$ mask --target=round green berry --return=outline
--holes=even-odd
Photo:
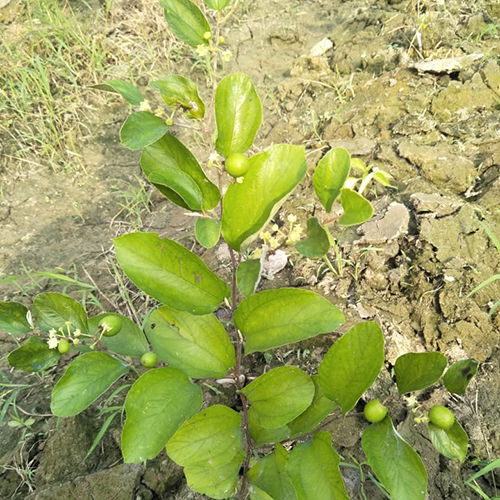
[[[387,407],[380,403],[377,398],[367,403],[364,408],[364,415],[367,420],[372,423],[376,423],[383,420],[387,414]]]
[[[455,421],[455,417],[451,410],[441,405],[437,405],[432,407],[429,413],[429,419],[431,423],[442,429],[446,430],[450,429],[453,425]]]
[[[68,352],[70,348],[70,343],[65,339],[61,339],[58,343],[57,348],[60,354],[64,354]]]
[[[235,153],[228,156],[225,162],[225,166],[226,170],[231,176],[235,177],[239,177],[245,175],[249,167],[249,162],[248,158],[244,155],[240,153]]]
[[[107,315],[99,321],[99,326],[104,336],[113,336],[119,333],[122,327],[122,323],[120,317],[116,315]]]
[[[158,356],[153,352],[145,352],[141,357],[141,363],[144,367],[151,368],[155,367],[157,365],[158,361]]]

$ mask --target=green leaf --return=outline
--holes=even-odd
[[[188,485],[193,490],[217,499],[228,498],[234,493],[237,487],[240,467],[245,455],[242,447],[241,418],[237,412],[225,406],[215,405],[204,410],[185,422],[168,442],[166,447],[169,457],[178,464],[183,466]]]
[[[198,378],[212,377],[216,378],[223,377],[235,363],[235,351],[223,326],[213,314],[196,315],[162,306],[151,313],[147,318],[144,325],[144,329],[155,353],[164,361],[187,374],[189,377]]]
[[[44,370],[52,366],[56,365],[59,359],[60,355],[57,349],[50,349],[47,343],[37,337],[30,337],[23,345],[9,354],[7,358],[10,365],[20,370],[30,372],[36,372]]]
[[[327,212],[330,212],[332,205],[340,193],[343,186],[348,176],[350,169],[350,156],[347,150],[339,147],[331,150],[320,160],[315,170],[313,177],[313,185],[317,196]]]
[[[271,497],[271,496],[261,489],[254,485],[250,484],[249,488],[250,500],[276,500]]]
[[[0,329],[14,335],[23,335],[31,331],[31,327],[27,320],[28,309],[22,304],[15,302],[4,302],[0,301]]]
[[[374,322],[359,322],[334,343],[325,356],[318,369],[319,382],[326,396],[340,405],[344,415],[354,407],[361,396],[372,384],[377,377],[384,362],[384,337],[378,324]]]
[[[330,434],[324,431],[319,431],[314,434],[313,438],[295,447],[289,454],[286,470],[295,489],[297,500],[316,500],[320,499],[343,500],[348,500],[348,498],[339,468],[340,458],[332,446]]]
[[[252,81],[245,73],[235,73],[226,76],[218,84],[215,95],[215,114],[217,126],[216,150],[226,158],[235,153],[244,153],[252,146],[254,139],[262,121],[262,104]]]
[[[229,4],[231,0],[204,0],[206,5],[210,8],[218,11],[222,10]]]
[[[211,33],[210,27],[204,15],[195,4],[188,0],[160,0],[160,4],[164,9],[167,22],[173,33],[182,41],[193,47],[204,44],[208,44],[208,39],[204,38],[204,33]]]
[[[427,474],[421,459],[408,443],[395,431],[390,416],[386,416],[381,422],[369,425],[362,434],[362,447],[370,465],[378,479],[394,500],[424,500],[426,496],[427,482]]]
[[[103,352],[91,352],[79,356],[69,365],[66,371],[53,388],[51,404],[51,410],[54,415],[61,417],[73,416],[84,410],[111,386],[114,382],[128,371],[128,366],[119,360]]]
[[[195,236],[197,240],[203,247],[207,248],[211,248],[216,245],[219,240],[220,236],[221,222],[217,219],[206,217],[197,218],[195,225]]]
[[[88,333],[87,316],[82,306],[75,300],[67,296],[53,292],[45,292],[37,295],[34,301],[32,310],[34,319],[39,329],[47,334],[52,329],[57,330],[62,327],[67,334],[66,322],[71,323],[70,328],[72,333],[76,329],[80,329],[82,333]]]
[[[161,79],[151,82],[149,86],[160,91],[161,96],[168,106],[181,106],[189,118],[202,119],[205,113],[205,105],[199,96],[196,84],[191,80],[179,75],[170,75]]]
[[[311,405],[300,415],[292,421],[287,424],[290,430],[290,436],[295,437],[312,431],[326,416],[331,413],[336,406],[335,403],[325,396],[320,384],[319,383],[319,375],[314,375],[311,377],[315,387],[315,393]]]
[[[320,258],[327,254],[330,247],[330,240],[327,232],[319,223],[315,217],[310,217],[307,222],[307,237],[298,243],[296,246],[297,251],[302,255],[309,258]]]
[[[409,392],[426,388],[437,382],[446,367],[447,359],[444,355],[438,352],[426,352],[422,353],[407,353],[397,358],[394,369],[395,369],[396,381],[400,395]]]
[[[276,347],[306,339],[322,333],[329,333],[343,323],[344,319],[342,312],[325,298],[312,291],[294,288],[283,288],[274,290],[267,290],[251,296],[242,301],[234,313],[234,320],[237,327],[245,336],[245,355],[258,351],[264,351]]]
[[[288,457],[288,453],[281,445],[277,444],[274,452],[264,457],[254,464],[248,472],[248,477],[252,486],[256,486],[263,491],[268,494],[270,498],[285,500],[296,500],[295,491],[286,471],[286,465]]]
[[[351,189],[343,188],[341,191],[341,202],[344,212],[344,213],[338,222],[340,225],[347,226],[357,225],[367,221],[373,216],[373,208],[369,201],[361,195]]]
[[[251,404],[250,414],[260,426],[270,429],[276,428],[284,425],[291,421],[303,412],[311,403],[314,396],[314,384],[309,375],[293,365],[275,368],[260,376],[242,389],[241,391]]]
[[[124,461],[128,463],[138,463],[155,457],[185,420],[194,415],[202,407],[202,393],[200,387],[190,382],[185,374],[175,368],[168,367],[149,370],[137,379],[128,393],[125,403],[126,419],[122,432],[122,441],[121,445]]]
[[[106,91],[120,94],[127,102],[133,105],[139,105],[144,99],[140,91],[133,85],[123,80],[114,79],[116,80],[111,80],[105,83],[91,86],[93,88]]]
[[[450,392],[458,394],[464,394],[469,383],[476,373],[479,365],[478,361],[474,359],[467,359],[465,360],[457,361],[450,366],[446,372],[443,378],[444,385]]]
[[[240,251],[241,246],[250,242],[252,237],[262,228],[284,200],[287,195],[300,183],[306,172],[306,161],[303,147],[290,145],[274,145],[265,152],[249,158],[250,166],[241,183],[234,183],[229,186],[223,200],[222,231],[224,238],[233,249]]]
[[[145,175],[165,197],[184,208],[198,211],[205,210],[210,210],[218,204],[220,197],[219,190],[207,177],[194,156],[180,141],[170,134],[165,134],[162,138],[144,149],[141,156],[140,163]]]
[[[159,140],[168,131],[168,127],[163,120],[152,113],[147,111],[138,111],[130,115],[124,123],[120,131],[120,140],[124,146],[132,150],[139,150]]]
[[[287,440],[290,436],[290,428],[286,425],[274,428],[267,429],[258,424],[256,415],[250,411],[249,420],[249,431],[253,441],[256,446],[261,446],[265,444],[273,444]]]
[[[467,453],[468,443],[468,438],[467,434],[460,424],[455,420],[454,424],[447,430],[440,428],[430,422],[428,423],[429,434],[433,445],[438,452],[447,457],[453,459],[457,459],[461,462],[464,462]]]
[[[236,280],[238,289],[243,296],[248,297],[254,293],[258,285],[261,275],[261,264],[260,259],[249,259],[239,263],[236,274]]]
[[[111,336],[102,336],[100,343],[117,354],[135,357],[139,357],[149,350],[149,345],[141,329],[130,319],[122,315],[114,313],[103,313],[88,319],[89,333],[93,334],[97,333],[99,321],[106,316],[116,316],[120,318],[122,326],[118,334]]]
[[[228,286],[210,270],[200,258],[173,240],[162,239],[155,233],[146,233],[136,232],[119,237],[114,240],[115,249],[117,260],[127,276],[139,288],[159,301],[179,310],[189,311],[194,314],[204,314],[214,311],[230,292]]]

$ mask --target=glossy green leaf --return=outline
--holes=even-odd
[[[121,361],[103,352],[91,352],[79,356],[69,365],[66,371],[53,388],[51,404],[51,410],[54,415],[61,417],[73,416],[84,410],[111,386],[114,382],[128,371],[128,366]]]
[[[230,292],[228,286],[210,270],[200,258],[173,240],[162,239],[155,233],[146,233],[136,232],[119,237],[114,240],[115,249],[117,260],[127,276],[139,288],[159,301],[179,310],[188,311],[194,314],[205,314],[214,311]]]
[[[79,328],[84,333],[88,333],[87,320],[87,316],[82,306],[75,300],[67,296],[53,292],[46,292],[38,294],[33,303],[32,311],[34,320],[38,328],[47,334],[51,329],[57,330],[62,327],[67,334],[67,328],[66,323],[69,321],[71,332]]]
[[[242,446],[241,423],[241,416],[233,410],[225,406],[215,405],[204,410],[185,422],[168,442],[166,447],[169,457],[178,464],[183,466],[188,485],[193,490],[217,499],[228,498],[234,494],[237,487],[239,476],[239,470],[245,456]]]
[[[342,312],[325,298],[314,292],[307,290],[292,288],[282,288],[274,290],[267,290],[251,296],[241,302],[234,314],[234,320],[237,327],[245,336],[245,355],[257,351],[264,351],[272,348],[306,339],[322,333],[332,332],[336,328],[343,323],[344,319]]]
[[[320,258],[327,254],[330,247],[330,241],[327,230],[323,228],[315,217],[310,217],[307,222],[307,237],[296,244],[297,251],[302,255],[309,258]]]
[[[203,247],[207,248],[211,248],[216,245],[219,240],[220,236],[221,222],[217,219],[206,217],[197,218],[195,225],[195,236],[197,240]]]
[[[347,226],[357,225],[367,221],[373,216],[373,208],[369,201],[361,195],[351,189],[343,188],[341,191],[341,202],[344,212],[344,213],[338,222],[340,225]]]
[[[287,424],[290,430],[290,437],[295,437],[312,431],[325,417],[331,413],[336,406],[334,402],[325,396],[320,384],[319,383],[319,375],[314,375],[311,377],[315,387],[315,394],[310,406],[300,415],[292,421]]]
[[[122,441],[121,445],[124,461],[128,463],[138,463],[155,457],[185,420],[194,415],[202,407],[202,393],[199,387],[191,382],[185,374],[173,367],[167,367],[149,370],[137,379],[128,393],[125,403],[126,419],[122,432]]]
[[[467,433],[456,420],[455,421],[451,428],[446,430],[439,427],[429,422],[428,427],[430,437],[433,445],[440,454],[452,459],[457,459],[462,463],[465,459],[467,454],[468,442],[468,438]]]
[[[224,9],[231,1],[232,0],[204,0],[206,5],[210,8],[219,11]]]
[[[191,80],[180,75],[170,75],[161,79],[151,82],[149,86],[158,90],[166,103],[170,106],[175,106],[179,105],[186,113],[188,117],[198,119],[204,118],[205,110],[205,105],[199,96],[196,84]]]
[[[193,47],[204,44],[208,44],[208,39],[204,38],[204,33],[211,33],[210,27],[205,17],[198,7],[192,2],[188,0],[160,0],[160,4],[164,9],[167,22],[173,33],[182,41]]]
[[[290,428],[286,425],[267,429],[258,424],[257,416],[254,413],[250,412],[249,417],[249,431],[253,441],[256,446],[261,446],[265,444],[273,444],[287,440],[290,436]]]
[[[314,434],[313,438],[295,447],[289,454],[286,470],[295,489],[297,500],[316,500],[320,499],[343,500],[348,500],[348,498],[339,468],[340,458],[332,446],[330,434],[324,431],[319,431]]]
[[[141,329],[130,319],[122,315],[114,313],[103,313],[88,319],[89,334],[95,334],[98,330],[99,321],[106,316],[116,316],[120,318],[122,326],[118,334],[111,336],[103,336],[99,342],[107,348],[117,354],[128,356],[139,357],[149,350],[149,345]]]
[[[144,329],[155,353],[164,361],[170,365],[181,370],[190,377],[197,378],[213,377],[218,378],[223,377],[235,363],[235,351],[223,326],[214,314],[195,315],[182,311],[178,311],[166,306],[162,306],[151,313],[144,322]]]
[[[261,264],[260,259],[249,259],[239,263],[236,274],[236,280],[238,289],[243,296],[248,297],[254,293],[260,280],[261,274]]]
[[[348,176],[350,169],[350,156],[347,150],[339,147],[330,150],[319,162],[315,170],[313,177],[313,185],[317,196],[327,212],[330,212],[333,203],[339,195],[344,184]]]
[[[396,381],[398,388],[400,394],[427,388],[438,381],[442,374],[447,364],[447,357],[438,352],[425,352],[423,353],[407,353],[397,358],[394,369],[395,369]]]
[[[248,478],[252,485],[269,494],[270,498],[285,500],[296,500],[295,491],[286,471],[286,467],[288,456],[288,452],[278,443],[274,452],[262,458],[255,464],[251,468],[248,472]]]
[[[361,396],[373,383],[377,377],[384,362],[384,338],[379,325],[374,322],[359,322],[334,343],[325,356],[318,369],[319,381],[326,397],[338,403],[342,408],[344,415],[354,407]]]
[[[210,210],[218,204],[220,197],[219,190],[206,176],[193,154],[176,138],[170,134],[165,134],[162,138],[144,149],[141,156],[140,163],[145,175],[160,191],[168,199],[184,208],[198,211],[205,210]]]
[[[444,385],[450,392],[458,394],[464,394],[469,383],[477,372],[478,366],[479,364],[477,360],[473,359],[467,359],[465,360],[457,361],[450,366],[446,372],[443,378]]]
[[[102,84],[95,85],[91,87],[97,89],[120,94],[126,101],[133,105],[139,105],[144,99],[140,91],[133,85],[128,82],[121,80],[115,79]]]
[[[241,246],[249,243],[251,239],[266,223],[291,191],[300,183],[306,172],[306,161],[303,147],[291,145],[274,145],[263,153],[254,156],[249,159],[250,166],[241,183],[234,183],[229,186],[223,200],[222,233],[227,243],[234,249],[239,251]]]
[[[138,111],[130,115],[124,123],[120,131],[120,140],[124,146],[132,150],[139,150],[155,142],[168,132],[168,127],[164,121],[152,113],[147,111]]]
[[[0,301],[0,329],[14,335],[23,335],[31,331],[31,327],[27,320],[28,309],[22,304],[15,302],[4,302]]]
[[[306,410],[311,403],[314,396],[314,384],[308,374],[294,366],[285,366],[273,369],[257,378],[241,390],[251,405],[250,412],[257,424],[265,428],[272,429],[285,425]]]
[[[235,73],[226,76],[218,84],[215,96],[215,114],[217,126],[216,150],[226,158],[234,153],[245,153],[252,145],[262,121],[262,104],[252,81],[245,73]]]
[[[362,434],[362,446],[368,462],[378,479],[394,500],[422,500],[426,499],[427,473],[421,459],[408,443],[395,431],[390,416],[386,416],[381,422],[369,425]]]
[[[250,484],[249,488],[250,500],[276,500],[264,491],[256,486],[252,484]]]
[[[7,360],[11,366],[23,371],[32,372],[36,372],[44,370],[52,366],[56,365],[59,359],[60,355],[57,349],[50,349],[47,343],[38,337],[30,337],[23,345],[9,354]]]

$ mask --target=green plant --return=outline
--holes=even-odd
[[[367,420],[372,423],[377,423],[383,420],[387,414],[387,407],[382,404],[376,399],[367,403],[364,409],[364,415]]]
[[[447,408],[441,405],[437,405],[432,407],[429,413],[429,418],[430,422],[441,429],[447,430],[451,428],[455,422],[455,418],[452,412]]]
[[[262,120],[262,105],[253,83],[245,73],[230,74],[218,81],[218,63],[225,58],[219,29],[234,10],[234,5],[224,17],[221,10],[229,6],[229,0],[206,0],[216,20],[213,32],[203,12],[188,0],[161,0],[170,29],[205,58],[214,91],[213,104],[206,107],[194,82],[177,74],[150,83],[171,109],[167,112],[149,112],[141,91],[126,81],[112,80],[98,87],[122,95],[135,109],[120,129],[121,142],[132,150],[142,150],[140,163],[145,177],[169,200],[198,216],[194,233],[201,246],[213,247],[222,237],[229,246],[231,287],[188,248],[155,233],[133,232],[114,239],[115,258],[131,282],[161,304],[136,322],[116,313],[103,313],[91,318],[78,302],[62,294],[42,292],[35,297],[31,311],[18,302],[0,302],[0,327],[14,336],[32,334],[26,342],[8,355],[9,364],[24,371],[37,372],[59,363],[61,342],[69,342],[82,353],[73,360],[52,391],[51,410],[58,417],[78,415],[104,394],[120,377],[139,375],[130,388],[124,385],[115,391],[127,388],[121,446],[125,462],[136,463],[153,458],[165,447],[170,459],[183,466],[188,485],[194,490],[214,498],[293,499],[348,498],[339,467],[341,461],[321,423],[338,406],[344,415],[354,409],[367,389],[373,384],[384,364],[384,335],[376,322],[359,322],[332,344],[313,376],[294,365],[278,366],[254,378],[250,361],[258,354],[334,331],[345,322],[342,312],[327,299],[309,289],[285,288],[256,292],[262,271],[260,260],[248,258],[255,238],[306,175],[305,148],[282,143],[248,157],[248,170],[220,196],[225,178],[221,159],[249,152]],[[356,192],[348,182],[352,159],[344,148],[330,150],[319,162],[313,174],[313,187],[325,212],[322,222],[311,216],[307,223],[307,237],[297,244],[297,251],[309,258],[324,258],[335,242],[328,226],[354,226],[370,219],[374,209],[362,193],[372,172],[366,171]],[[363,433],[362,446],[371,469],[392,498],[417,500],[426,498],[427,473],[419,456],[398,434],[386,409],[380,407]],[[440,379],[448,360],[440,353],[409,353],[398,358],[394,369],[400,394],[430,387]],[[215,185],[183,142],[169,131],[176,121],[189,119],[211,149],[212,117],[216,124],[215,149],[209,157],[219,179]],[[468,439],[457,421],[450,429],[428,429],[435,447],[445,455],[464,460]],[[452,365],[443,379],[449,389],[464,391],[478,363],[467,359],[467,367]],[[203,408],[202,385],[220,393],[215,384],[228,384],[233,397],[231,406],[217,404]],[[96,447],[122,406],[112,407],[88,454]],[[224,307],[232,316],[223,324],[214,313]],[[328,219],[338,199],[343,215]],[[279,443],[292,440],[297,442],[290,451]],[[153,369],[158,357],[166,365]],[[216,379],[199,384],[192,380]]]

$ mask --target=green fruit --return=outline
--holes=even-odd
[[[61,339],[58,344],[57,347],[58,350],[60,354],[64,354],[68,352],[70,348],[70,343],[65,339]]]
[[[376,423],[383,420],[387,414],[387,407],[383,405],[376,399],[374,399],[367,403],[364,409],[364,415],[367,420],[372,423]]]
[[[152,368],[156,366],[158,362],[158,356],[153,352],[147,352],[142,355],[142,356],[140,361],[143,366],[148,368]]]
[[[117,334],[121,330],[122,326],[121,319],[117,316],[112,315],[108,315],[101,319],[99,323],[99,326],[104,336],[113,336]]]
[[[247,171],[249,167],[249,162],[248,158],[244,155],[240,153],[234,153],[227,158],[225,162],[225,166],[226,170],[231,176],[235,177],[239,177],[244,175]]]
[[[429,418],[431,423],[442,429],[447,430],[451,428],[455,422],[455,418],[451,410],[441,405],[437,405],[432,407],[429,413]]]

